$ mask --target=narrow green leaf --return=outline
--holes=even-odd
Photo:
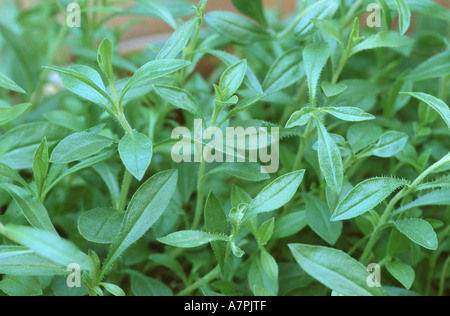
[[[427,104],[432,108],[440,115],[447,125],[450,130],[450,112],[449,108],[447,104],[441,100],[431,95],[423,93],[415,92],[403,92],[400,94],[406,94],[418,99],[423,102]]]
[[[10,296],[37,296],[42,294],[42,288],[38,278],[33,276],[5,276],[0,283],[0,290]]]
[[[443,52],[434,56],[420,64],[418,67],[412,70],[410,74],[406,76],[405,80],[420,81],[427,80],[446,76],[450,74],[450,49]]]
[[[396,32],[390,31],[383,31],[367,38],[357,45],[351,50],[350,55],[351,56],[365,50],[369,50],[382,47],[390,47],[392,48],[396,47],[400,47],[411,43],[411,39]]]
[[[372,120],[376,117],[358,108],[352,107],[323,107],[325,108],[320,108],[320,110],[330,114],[339,119],[346,121],[352,121],[356,122],[361,121]]]
[[[76,133],[69,136],[60,142],[53,151],[50,160],[53,163],[69,163],[83,159],[94,155],[106,148],[111,146],[115,143],[113,139],[91,133],[85,132],[79,132],[81,133]]]
[[[317,91],[317,87],[321,73],[327,62],[327,61],[330,56],[330,50],[329,46],[325,43],[314,43],[305,47],[303,54],[303,60],[308,82],[309,91],[310,97],[310,103],[311,107],[315,107]]]
[[[269,276],[270,277],[275,280],[278,280],[278,274],[279,272],[278,265],[274,257],[263,248],[261,250],[261,264],[264,270]]]
[[[385,294],[381,288],[369,287],[367,281],[370,275],[366,268],[360,263],[345,253],[339,250],[320,246],[315,246],[300,244],[289,244],[289,247],[294,257],[303,270],[330,289],[347,296],[384,296]]]
[[[0,107],[0,126],[4,125],[9,122],[15,120],[28,110],[31,105],[31,103],[23,103],[25,104],[20,104],[16,105],[13,107]]]
[[[6,76],[1,73],[0,74],[0,87],[16,92],[24,94],[27,92],[23,90],[23,89],[12,80]]]
[[[243,222],[260,213],[269,212],[280,208],[290,201],[298,189],[303,179],[306,170],[299,170],[284,175],[278,178],[265,187],[251,202],[243,218]]]
[[[203,115],[198,104],[191,94],[186,90],[174,87],[167,86],[155,85],[155,91],[164,99],[171,104],[176,107],[187,111],[192,114],[197,118],[201,118],[204,121]]]
[[[38,255],[55,263],[66,267],[70,264],[75,263],[79,265],[83,271],[93,271],[93,266],[91,261],[87,255],[83,253],[70,242],[61,238],[55,233],[22,226],[7,226],[0,229],[0,233],[17,242],[27,247]]]
[[[195,28],[199,21],[198,17],[194,17],[180,26],[176,30],[163,47],[156,58],[158,60],[168,59],[172,59],[176,58],[179,54],[186,46]]]
[[[224,210],[222,205],[212,191],[208,197],[205,206],[204,214],[205,224],[205,228],[209,233],[218,234],[226,236],[230,234],[231,230],[231,227]],[[227,243],[220,241],[211,242],[211,246],[216,257],[222,268],[224,266],[227,247]]]
[[[302,126],[307,125],[312,116],[311,113],[315,112],[315,109],[314,109],[310,107],[305,107],[300,110],[293,113],[286,124],[286,128],[292,128],[298,126]]]
[[[375,143],[381,136],[383,131],[381,127],[376,124],[372,122],[362,122],[364,123],[354,124],[350,126],[347,132],[347,139],[349,143],[352,148],[354,153],[357,153],[363,149],[364,149]]]
[[[337,29],[336,28],[330,21],[321,19],[312,19],[313,24],[324,33],[328,35],[334,39],[339,43],[342,45],[343,44],[341,38]]]
[[[306,216],[306,211],[298,211],[289,214],[276,221],[273,236],[276,239],[288,237],[296,234],[305,228],[308,224]]]
[[[243,81],[246,74],[247,68],[247,60],[242,60],[237,63],[227,68],[222,75],[220,80],[219,87],[222,92],[227,91],[227,93],[223,96],[222,101],[227,100],[234,95],[241,85]]]
[[[254,42],[263,41],[270,39],[270,34],[265,31],[264,29],[247,19],[242,17],[242,16],[232,12],[218,11],[209,12],[205,17],[205,21],[209,27],[219,34],[233,41],[241,44],[248,45]]]
[[[405,205],[396,210],[394,214],[398,214],[414,208],[432,205],[450,205],[450,189],[448,188],[446,189],[442,189],[430,192],[420,197],[412,202]],[[447,181],[447,186],[450,185]],[[447,180],[448,182],[448,177]]]
[[[264,81],[263,86],[264,91],[268,94],[276,92],[290,86],[299,81],[305,76],[305,71],[302,62],[302,50],[298,48],[294,48],[287,51],[283,54],[277,58],[269,70]]]
[[[276,219],[272,218],[262,224],[260,228],[258,229],[257,238],[258,243],[261,247],[267,244],[273,236],[275,224],[275,220]]]
[[[158,239],[158,241],[164,244],[175,247],[184,248],[192,248],[201,246],[209,243],[215,241],[228,241],[228,237],[223,235],[209,233],[201,231],[179,231]]]
[[[113,284],[102,282],[99,284],[107,291],[113,295],[117,297],[122,297],[126,296],[125,292],[118,286]]]
[[[397,9],[399,13],[399,26],[400,32],[403,36],[408,30],[410,25],[411,19],[411,12],[409,7],[405,0],[395,0],[395,3],[397,7]]]
[[[157,60],[151,61],[144,65],[136,71],[132,78],[131,77],[124,87],[122,91],[119,100],[119,104],[124,99],[125,95],[129,92],[131,88],[137,85],[145,82],[163,77],[187,66],[191,63],[188,61],[178,59],[166,59],[162,60]]]
[[[135,296],[143,296],[147,297],[152,296],[173,296],[172,290],[166,285],[157,279],[151,278],[146,276],[139,273],[133,273],[131,277],[131,290]]]
[[[46,138],[44,138],[37,150],[34,157],[33,164],[33,172],[38,192],[38,196],[41,197],[43,190],[45,180],[48,172],[49,164],[49,158],[48,147]]]
[[[141,181],[145,174],[151,162],[153,154],[153,146],[152,142],[149,137],[146,136],[135,131],[132,131],[125,134],[119,144],[119,153],[122,161],[125,166],[130,173],[139,181]]]
[[[341,155],[339,149],[334,141],[331,137],[323,124],[319,118],[315,117],[319,132],[318,153],[319,164],[323,175],[328,185],[335,193],[339,193],[342,187],[344,178],[343,164]]]
[[[174,18],[171,12],[166,7],[162,2],[155,0],[133,0],[136,2],[144,7],[145,7],[151,10],[151,12],[166,22],[173,30],[177,29],[177,23]]]
[[[98,53],[97,58],[98,64],[110,82],[114,82],[114,75],[112,62],[113,52],[113,44],[110,40],[106,38],[100,45],[98,49]]]
[[[371,151],[367,153],[367,156],[372,155],[379,157],[385,158],[392,157],[401,152],[407,143],[409,138],[408,135],[402,132],[394,131],[390,131],[385,133],[381,136],[379,140],[374,146]]]
[[[406,180],[402,180],[391,178],[373,178],[364,181],[355,186],[338,205],[332,217],[332,221],[339,221],[351,219],[361,215],[372,209],[383,201],[392,193],[399,188],[407,184]]]
[[[155,175],[144,183],[137,191],[134,195],[128,207],[119,233],[114,241],[108,254],[108,257],[104,266],[108,269],[117,258],[129,247],[143,236],[161,216],[167,207],[174,193],[177,183],[178,175],[176,170],[166,170]],[[108,271],[104,269],[104,274]]]
[[[64,275],[69,273],[64,266],[56,264],[35,254],[34,252],[26,247],[18,246],[0,246],[0,274],[18,275],[25,276],[41,276]]]
[[[212,169],[206,176],[211,176],[211,175],[223,173],[237,178],[242,179],[247,181],[258,182],[270,179],[270,175],[261,172],[261,166],[257,163],[244,162],[246,163],[224,163],[216,168]]]
[[[13,199],[15,200],[25,217],[31,225],[36,228],[56,233],[56,231],[51,221],[47,211],[44,205],[40,202],[28,191],[22,188],[15,185],[6,183],[1,183],[0,187],[10,194]]]

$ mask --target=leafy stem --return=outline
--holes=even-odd
[[[189,286],[185,289],[177,294],[177,296],[186,296],[190,294],[197,289],[207,284],[221,275],[221,270],[220,265],[217,265],[216,267],[201,279]]]
[[[411,185],[405,187],[395,195],[389,203],[384,212],[377,226],[374,230],[369,240],[368,244],[363,253],[361,257],[361,262],[366,263],[376,243],[381,232],[384,228],[390,217],[394,209],[396,204],[415,190],[415,188],[425,180],[425,178],[435,170],[445,164],[450,162],[450,152],[440,160],[431,166],[420,175],[416,179]]]

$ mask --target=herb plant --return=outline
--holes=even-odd
[[[0,293],[7,295],[153,295],[254,295],[258,296],[315,295],[450,295],[450,112],[447,103],[450,89],[449,10],[430,0],[378,0],[380,27],[365,26],[374,17],[362,15],[371,1],[325,0],[297,0],[297,11],[284,18],[281,4],[275,8],[264,8],[261,0],[232,0],[237,12],[206,11],[215,0],[196,2],[136,0],[131,8],[121,9],[119,5],[129,1],[81,1],[81,28],[70,28],[66,23],[68,1],[42,1],[23,11],[13,2],[5,1],[0,15]],[[230,127],[268,131],[265,146],[279,162],[276,172],[262,172],[269,162],[260,155],[255,162],[241,157],[252,150],[245,140],[231,152],[232,161],[175,159],[173,153],[180,140],[175,128],[216,130],[199,140],[192,134],[183,135],[189,146],[210,150],[210,155],[231,153],[211,145]],[[106,22],[119,15],[146,16],[166,22],[174,32],[164,43],[149,43],[144,51],[121,56],[118,49],[125,28],[109,29]],[[205,61],[216,62],[204,72]]]

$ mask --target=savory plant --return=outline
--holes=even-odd
[[[2,5],[0,31],[0,264],[0,293],[7,295],[152,295],[245,295],[268,296],[303,295],[396,295],[449,295],[450,259],[450,111],[448,105],[450,62],[448,34],[450,11],[431,0],[379,0],[381,27],[369,27],[363,14],[371,1],[300,0],[295,14],[283,18],[282,7],[264,8],[261,0],[232,0],[237,12],[207,11],[208,0],[194,4],[180,1],[134,0],[136,6],[120,10],[118,1],[80,1],[82,27],[73,29],[57,18],[65,15],[69,1],[45,1],[23,11],[10,1]],[[224,162],[172,158],[179,139],[173,136],[175,127],[197,128],[210,130],[238,127],[266,130],[271,141],[264,145],[279,157],[280,166],[275,173],[263,173],[264,159],[242,161],[242,154],[252,151],[246,141]],[[171,37],[163,43],[149,43],[144,51],[120,57],[118,46],[125,28],[112,30],[104,24],[117,15],[145,16],[160,19],[174,29]],[[231,154],[211,145],[220,138],[216,132],[199,141],[192,135],[183,135],[190,146]],[[216,60],[213,68],[202,72],[206,60]]]

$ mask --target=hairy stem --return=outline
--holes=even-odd
[[[386,208],[377,226],[374,230],[371,236],[367,246],[364,251],[362,255],[360,260],[362,263],[366,263],[375,245],[382,230],[389,219],[394,209],[396,204],[402,199],[407,196],[414,191],[417,186],[424,181],[426,177],[439,167],[449,162],[450,162],[450,151],[449,153],[422,173],[410,186],[405,187],[399,192],[395,195]]]
[[[185,289],[177,294],[177,296],[186,296],[190,294],[197,289],[217,278],[220,276],[221,272],[220,264],[219,266],[218,264],[215,268],[201,279],[189,286]]]
[[[198,176],[197,193],[197,201],[194,218],[192,226],[192,229],[195,230],[199,227],[201,219],[203,213],[203,209],[204,187],[204,178],[206,167],[206,162],[203,158],[200,164]]]
[[[119,203],[119,207],[118,211],[121,213],[124,213],[126,206],[128,196],[132,180],[132,175],[127,169],[124,174],[124,176],[122,184],[121,193]]]

